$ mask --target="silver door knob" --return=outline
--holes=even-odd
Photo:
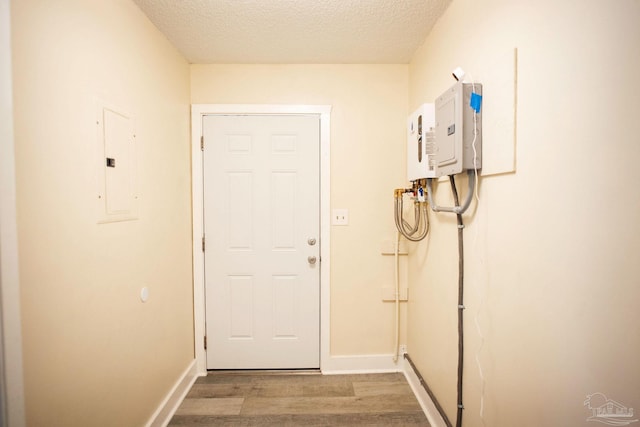
[[[316,256],[309,256],[308,259],[308,263],[312,265],[316,263],[317,259]]]
[[[316,239],[314,238],[309,238],[307,242],[308,244],[308,245],[312,246],[316,244]]]

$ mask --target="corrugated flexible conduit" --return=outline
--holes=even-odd
[[[464,300],[464,250],[463,231],[464,227],[462,215],[469,207],[474,195],[476,184],[477,170],[468,170],[469,184],[468,194],[462,206],[460,204],[454,176],[449,176],[454,202],[454,207],[443,207],[436,205],[433,199],[433,194],[431,178],[426,181],[428,203],[435,212],[448,212],[455,213],[457,218],[458,240],[458,351],[457,378],[457,404],[456,427],[462,427],[463,403],[463,371],[464,349],[464,328],[463,320]],[[395,272],[396,332],[394,363],[398,359],[399,336],[399,247],[400,234],[412,241],[422,240],[428,231],[428,217],[425,212],[425,228],[418,238],[413,236],[419,228],[418,219],[412,228],[403,218],[402,215],[403,211],[402,194],[405,190],[396,190],[395,197],[395,220],[397,229],[394,254],[395,258]],[[403,355],[408,360],[448,427],[453,426],[435,396],[412,362],[408,354]],[[419,218],[420,210],[417,203],[415,209],[416,219]]]
[[[435,202],[433,197],[432,178],[428,178],[426,186],[427,188],[427,192],[428,202],[434,212],[448,212],[458,214],[463,214],[468,208],[473,198],[476,181],[476,172],[471,168],[467,173],[469,180],[469,191],[461,207],[458,202],[454,207],[448,207],[438,206]],[[451,178],[453,175],[450,175],[450,180]],[[457,198],[457,191],[456,196]]]
[[[464,226],[462,218],[463,211],[456,212],[458,235],[458,356],[457,379],[457,408],[456,427],[461,427],[464,406],[463,405],[463,374],[464,338],[463,318],[464,304],[464,259],[463,232]],[[454,175],[449,176],[454,200],[455,208],[459,207],[459,200]],[[469,173],[469,180],[473,178],[475,184],[475,174]],[[469,188],[469,195],[473,195],[473,189]]]

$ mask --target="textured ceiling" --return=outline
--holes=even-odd
[[[452,0],[134,0],[148,17],[191,63],[408,63],[436,21]]]

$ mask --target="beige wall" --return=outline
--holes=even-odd
[[[331,207],[349,209],[349,226],[331,228],[331,355],[390,354],[393,350],[393,304],[382,302],[380,287],[393,284],[393,257],[380,256],[380,241],[393,238],[394,233],[392,188],[404,185],[404,123],[407,114],[408,65],[192,65],[191,70],[192,102],[196,104],[212,103],[267,104],[332,104],[331,124]]]
[[[502,426],[583,425],[590,412],[582,405],[588,393],[600,392],[628,407],[640,408],[640,346],[638,296],[640,233],[640,189],[636,173],[640,147],[636,125],[640,112],[640,84],[635,76],[640,66],[640,4],[637,0],[603,1],[559,1],[455,0],[410,63],[410,109],[432,100],[452,84],[451,70],[461,64],[469,73],[493,79],[490,61],[517,46],[518,50],[517,172],[481,178],[478,209],[466,215],[466,281],[465,426]],[[452,419],[455,415],[456,323],[456,230],[453,218],[436,214],[429,242],[417,245],[410,258],[409,352]],[[474,358],[479,357],[486,381],[483,387]],[[484,388],[484,421],[478,415]],[[510,115],[507,102],[496,113]],[[492,121],[489,109],[484,111],[486,124]],[[474,319],[480,325],[483,343],[474,323]],[[448,192],[448,184],[442,184],[439,191]],[[493,95],[485,88],[486,101]]]
[[[639,69],[640,7],[635,0],[510,2],[505,0],[455,0],[409,65],[197,65],[189,66],[130,1],[21,1],[12,3],[12,24],[18,221],[27,420],[29,425],[140,425],[147,419],[193,356],[188,103],[332,104],[331,207],[350,209],[350,226],[331,228],[331,355],[390,354],[393,346],[393,304],[380,302],[380,288],[393,282],[393,258],[380,256],[380,241],[394,238],[392,188],[405,186],[404,125],[408,111],[437,97],[451,82],[450,71],[459,64],[477,77],[494,78],[487,63],[518,46],[517,172],[482,178],[477,208],[465,216],[467,261],[465,391],[465,426],[483,426],[479,413],[483,385],[473,358],[479,357],[484,375],[484,425],[581,425],[589,414],[582,404],[587,394],[599,391],[631,408],[640,406],[638,355],[640,348],[636,255],[640,247],[640,192],[631,173],[640,150],[633,124],[639,112],[639,84],[621,70]],[[455,415],[456,305],[456,255],[454,218],[434,214],[430,240],[411,246],[408,342],[410,354],[450,414]],[[138,221],[101,225],[95,224],[95,97],[128,110],[136,117],[141,214]],[[151,298],[145,305],[137,297],[142,286],[149,286]],[[445,183],[438,188],[443,201],[448,188]],[[473,321],[480,325],[483,343]]]
[[[131,1],[68,0],[52,2],[44,0],[12,1],[13,61],[18,221],[26,411],[28,426],[143,425],[193,358],[189,128],[189,66]],[[117,106],[131,113],[136,120],[137,170],[140,210],[140,220],[98,225],[95,209],[97,191],[95,98]],[[150,289],[150,300],[143,304],[138,296],[143,285]]]
[[[11,24],[8,0],[0,0],[0,425],[24,426],[24,396],[23,381],[19,278],[15,182],[15,153],[13,123],[13,106],[11,68],[11,52],[10,29]]]

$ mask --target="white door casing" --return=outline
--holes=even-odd
[[[233,115],[256,114],[289,115],[294,114],[314,114],[320,117],[320,185],[321,239],[320,254],[322,261],[320,265],[321,295],[320,319],[321,324],[320,359],[320,367],[323,372],[333,370],[334,363],[330,355],[330,230],[330,153],[331,105],[282,105],[260,104],[194,104],[191,109],[192,115],[192,141],[191,145],[192,173],[193,259],[194,342],[194,355],[197,372],[201,375],[206,375],[205,326],[204,256],[202,251],[201,240],[204,234],[203,219],[203,154],[201,147],[202,126],[204,117],[208,115],[221,114]]]
[[[319,235],[319,147],[320,121],[318,115],[210,115],[203,118],[204,153],[203,162],[205,259],[206,329],[208,342],[207,369],[266,369],[319,368],[320,312]]]
[[[192,115],[191,120],[192,137],[191,142],[192,175],[193,255],[194,348],[195,367],[198,375],[206,375],[205,326],[204,257],[200,243],[204,233],[203,220],[203,179],[201,141],[203,118],[214,114],[239,115],[255,114],[260,115],[282,115],[313,114],[320,117],[320,239],[320,256],[322,261],[320,265],[320,336],[320,368],[323,373],[397,372],[400,366],[393,363],[391,354],[352,356],[332,356],[330,350],[330,300],[331,278],[330,235],[331,213],[330,203],[331,137],[331,105],[240,104],[193,104],[191,108]]]

